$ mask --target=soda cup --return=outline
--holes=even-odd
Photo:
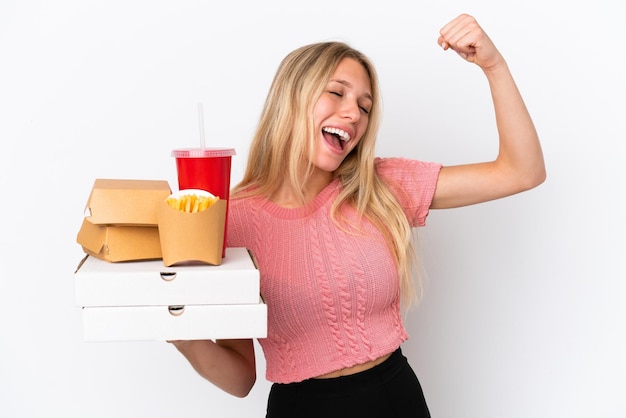
[[[224,228],[224,242],[222,252],[222,257],[226,256],[225,255],[228,217],[228,204],[230,188],[231,164],[232,156],[236,154],[233,148],[208,148],[193,148],[177,149],[173,150],[171,156],[175,157],[176,163],[179,190],[190,189],[197,189],[204,190],[222,199],[226,200],[226,222]]]

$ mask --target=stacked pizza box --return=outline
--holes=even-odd
[[[219,265],[185,265],[166,267],[161,260],[113,263],[88,255],[83,259],[74,273],[75,305],[82,308],[83,336],[86,341],[159,341],[200,339],[261,338],[267,335],[267,308],[260,296],[260,286],[259,273],[252,256],[246,248],[227,248],[223,262]]]

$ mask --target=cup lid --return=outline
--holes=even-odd
[[[172,151],[171,156],[177,158],[203,158],[226,157],[236,155],[235,149],[233,148],[205,147],[207,148],[190,148],[176,149]]]

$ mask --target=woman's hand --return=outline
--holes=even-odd
[[[484,70],[490,70],[505,62],[503,58],[491,40],[478,23],[472,16],[466,14],[462,14],[444,26],[440,31],[440,35],[438,39],[438,43],[444,50],[451,49],[458,53],[462,58],[479,66]]]

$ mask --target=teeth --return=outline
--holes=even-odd
[[[349,141],[350,137],[348,133],[338,128],[325,127],[324,126],[323,131],[328,133],[337,135],[342,141]]]

